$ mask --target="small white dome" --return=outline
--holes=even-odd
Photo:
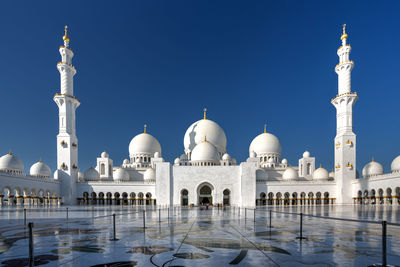
[[[23,172],[24,168],[22,161],[14,155],[13,155],[10,150],[10,153],[5,155],[0,158],[0,170],[12,171],[19,172]]]
[[[383,166],[379,163],[372,160],[372,161],[365,165],[363,169],[362,168],[362,173],[363,177],[368,177],[372,176],[379,175],[383,174],[384,170],[383,171]]]
[[[128,159],[124,159],[123,162],[124,166],[125,165],[130,163]]]
[[[185,152],[187,153],[193,150],[197,145],[202,143],[205,136],[209,142],[216,147],[218,151],[222,154],[226,152],[226,142],[227,144],[226,136],[222,128],[215,122],[211,120],[206,119],[202,119],[190,125],[186,132],[184,136],[184,142]]]
[[[285,159],[282,159],[281,163],[284,164],[288,164],[288,160],[284,158]]]
[[[121,168],[117,168],[113,173],[113,179],[116,181],[128,181],[130,177],[129,178],[129,173],[123,168],[119,167]]]
[[[155,138],[151,135],[147,133],[141,133],[133,138],[130,143],[129,146],[129,153],[131,157],[133,157],[138,154],[142,154],[153,155],[157,152],[161,155],[161,148],[160,144],[156,138]]]
[[[176,158],[174,161],[174,163],[175,165],[179,165],[180,163],[180,158]]]
[[[109,154],[105,151],[101,153],[101,158],[109,158]]]
[[[217,148],[214,145],[207,141],[203,141],[203,142],[195,146],[192,152],[191,159],[192,161],[199,162],[218,162],[220,159]]]
[[[249,158],[255,158],[256,157],[256,153],[253,151],[251,151],[249,156],[251,157]]]
[[[263,154],[278,154],[280,157],[282,149],[281,146],[279,139],[274,135],[269,133],[263,133],[254,138],[250,145],[249,150],[250,154],[253,150],[257,155],[261,156]]]
[[[148,181],[149,180],[155,180],[155,170],[152,168],[150,168],[146,170],[144,174],[144,180]]]
[[[269,158],[268,161],[268,163],[274,163],[274,162],[273,158]]]
[[[49,166],[42,162],[42,160],[40,160],[40,161],[32,165],[30,169],[30,175],[34,176],[43,177],[49,178],[51,175],[52,174],[50,169]]]
[[[154,158],[160,158],[160,153],[159,152],[155,152],[154,154]]]
[[[84,174],[80,171],[78,171],[78,181],[84,181]]]
[[[314,171],[313,175],[313,179],[318,180],[328,180],[329,178],[329,174],[327,170],[321,167],[320,167]]]
[[[310,152],[309,151],[305,151],[303,154],[303,158],[309,158],[310,156]]]
[[[288,167],[284,172],[282,176],[283,180],[294,180],[298,178],[298,173],[294,168],[290,167]]]
[[[222,158],[222,160],[223,160],[227,161],[231,159],[230,155],[227,153],[225,153]]]
[[[392,161],[391,166],[391,171],[394,172],[399,172],[400,170],[400,156],[398,156]]]
[[[187,155],[184,153],[180,156],[180,160],[185,161],[189,160],[188,159]]]
[[[84,172],[84,177],[86,181],[96,181],[100,179],[100,175],[98,171],[95,168],[91,167]]]

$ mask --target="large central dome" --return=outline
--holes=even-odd
[[[224,154],[226,151],[226,136],[223,130],[216,122],[206,119],[201,120],[197,121],[190,126],[187,130],[184,137],[184,141],[185,153],[190,153],[194,148],[198,144],[202,143],[206,136],[207,141],[216,147],[219,153]]]

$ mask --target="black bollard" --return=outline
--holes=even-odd
[[[33,224],[31,221],[28,225],[29,229],[29,267],[35,266],[34,265],[34,257],[33,238]]]
[[[161,223],[161,209],[159,209],[159,223]]]
[[[168,221],[169,223],[170,211],[170,207],[169,206],[167,207],[168,213]]]
[[[247,220],[247,208],[245,208],[245,220]]]
[[[387,236],[387,221],[382,221],[382,266],[385,267],[387,266],[387,250],[386,246]]]
[[[303,213],[300,213],[300,236],[295,238],[297,239],[301,239],[299,240],[305,239],[307,238],[303,237],[303,232],[302,234],[303,228]]]
[[[254,222],[256,222],[256,209],[254,209]]]
[[[69,208],[67,206],[66,211],[66,217],[67,221],[69,216],[68,215]]]
[[[24,225],[26,225],[26,208],[24,208]]]
[[[116,216],[114,212],[113,215],[113,238],[109,240],[112,241],[117,241],[118,239],[116,237],[116,222],[115,220]]]
[[[143,229],[145,229],[145,210],[143,210]]]

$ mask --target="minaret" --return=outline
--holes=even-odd
[[[335,107],[337,111],[337,129],[334,146],[335,158],[335,179],[337,187],[337,195],[336,204],[348,204],[352,203],[352,180],[356,178],[356,136],[353,131],[353,117],[352,112],[353,106],[358,97],[356,92],[351,92],[351,72],[354,66],[354,62],[349,59],[351,47],[347,42],[348,36],[345,31],[346,23],[343,26],[343,33],[341,37],[342,42],[342,46],[338,48],[337,53],[339,57],[339,64],[336,65],[335,70],[338,76],[338,95],[330,101]]]
[[[64,46],[60,46],[59,50],[61,57],[61,62],[57,63],[57,68],[60,74],[61,85],[60,90],[60,94],[55,94],[54,99],[58,106],[59,110],[59,133],[57,136],[57,166],[59,178],[61,181],[61,194],[63,198],[63,202],[67,204],[76,204],[76,186],[78,167],[78,140],[76,136],[75,118],[75,113],[76,109],[80,104],[79,100],[73,95],[73,78],[76,73],[76,70],[71,61],[74,54],[69,45],[70,40],[67,34],[67,26],[65,26],[65,35],[63,36]]]

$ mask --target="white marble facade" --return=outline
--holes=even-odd
[[[72,63],[73,52],[69,45],[70,40],[66,29],[63,37],[64,45],[60,47],[61,61],[57,66],[60,73],[60,93],[55,94],[54,99],[59,109],[59,133],[57,137],[57,167],[53,175],[48,166],[40,160],[31,167],[29,174],[24,174],[24,164],[11,152],[0,158],[0,205],[86,204],[103,205],[230,205],[252,207],[256,205],[317,205],[340,204],[400,204],[400,156],[393,160],[390,172],[384,173],[382,165],[373,160],[362,169],[362,177],[358,177],[356,169],[356,136],[353,131],[352,108],[358,98],[357,92],[351,92],[351,74],[354,64],[350,57],[351,47],[347,42],[348,37],[343,27],[342,46],[338,48],[339,63],[334,67],[338,77],[338,95],[331,100],[337,111],[337,132],[334,138],[335,160],[332,164],[333,171],[329,173],[323,167],[315,168],[315,158],[306,150],[298,161],[298,166],[294,166],[281,156],[285,155],[279,139],[264,128],[264,132],[255,137],[249,145],[249,156],[245,162],[238,163],[227,151],[227,138],[223,129],[215,122],[207,118],[206,109],[203,118],[189,126],[184,136],[184,152],[171,163],[165,161],[162,157],[162,147],[158,140],[150,134],[145,126],[144,131],[133,138],[129,145],[129,157],[118,167],[105,151],[96,160],[96,168],[91,167],[82,173],[78,167],[78,142],[75,125],[75,112],[80,104],[73,91],[73,80],[76,70]]]

